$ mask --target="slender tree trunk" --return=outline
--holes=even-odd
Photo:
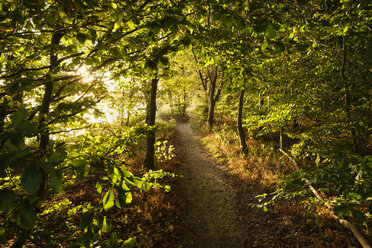
[[[155,126],[156,110],[156,98],[158,81],[157,74],[153,80],[152,78],[151,84],[151,88],[149,106],[148,111],[148,118],[146,123],[151,127]],[[149,170],[154,169],[154,162],[155,146],[154,148],[155,142],[155,132],[156,131],[152,130],[148,132],[147,139],[147,149],[146,156],[144,161],[145,165]]]
[[[186,103],[187,99],[187,95],[185,86],[184,85],[183,94],[183,99],[182,112],[182,116],[185,116],[186,114],[186,105],[187,107]]]
[[[49,110],[53,92],[54,84],[52,79],[51,81],[51,75],[56,67],[58,63],[58,57],[54,48],[53,47],[59,44],[62,37],[63,37],[63,33],[58,32],[53,34],[51,42],[52,47],[50,53],[50,68],[49,72],[47,76],[48,79],[45,85],[45,89],[43,98],[42,103],[40,109],[40,117],[39,124],[40,134],[40,138],[39,149],[45,150],[48,144],[49,140],[49,130],[48,126],[44,123],[46,119],[45,117],[49,114]]]
[[[240,91],[239,100],[238,112],[237,119],[237,129],[241,147],[241,152],[245,155],[247,155],[248,151],[246,143],[246,137],[244,129],[242,125],[242,116],[243,112],[244,98],[245,91],[244,89]]]
[[[39,114],[40,114],[39,125],[40,138],[39,149],[42,157],[45,153],[49,142],[49,128],[46,123],[46,117],[48,116],[53,93],[54,84],[51,78],[51,75],[58,64],[58,57],[54,47],[60,43],[60,41],[64,34],[59,32],[53,34],[51,41],[50,60],[50,67],[49,71],[47,75],[47,82],[45,83],[45,87],[44,94]],[[21,230],[19,234],[15,243],[13,243],[12,248],[22,248],[32,231],[25,230]],[[48,176],[46,172],[42,168],[42,182],[36,195],[42,199],[46,196],[48,182]]]
[[[210,86],[209,88],[208,105],[209,105],[208,110],[208,116],[207,121],[209,125],[209,129],[212,130],[214,122],[214,114],[215,106],[217,99],[215,96],[217,79],[217,68],[218,67],[214,66],[210,68],[209,67],[208,74]]]
[[[213,99],[211,99],[210,103],[209,101],[208,116],[208,120],[207,120],[208,122],[210,131],[212,130],[214,122],[214,115],[215,103]]]
[[[280,149],[283,149],[283,142],[284,128],[283,126],[280,127],[279,136],[279,143]]]

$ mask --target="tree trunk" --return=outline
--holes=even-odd
[[[45,150],[48,144],[49,140],[49,128],[45,124],[46,117],[49,113],[49,109],[52,98],[53,91],[54,85],[53,80],[51,80],[51,75],[57,66],[58,62],[58,57],[55,50],[54,46],[59,44],[62,37],[63,37],[63,33],[57,32],[53,34],[51,42],[52,47],[50,53],[50,69],[47,75],[48,80],[45,84],[45,89],[43,98],[42,103],[40,109],[40,118],[39,122],[40,138],[39,149]]]
[[[280,135],[279,139],[279,143],[280,149],[283,149],[283,140],[284,128],[282,125],[280,128],[280,132],[279,137]]]
[[[208,116],[207,123],[208,121],[210,131],[212,130],[214,122],[214,116],[215,104],[217,100],[215,97],[216,88],[217,76],[217,68],[218,67],[214,66],[208,70],[209,84],[210,82],[208,101],[209,105],[208,112]]]
[[[58,57],[54,47],[60,43],[60,41],[64,34],[59,32],[53,34],[51,41],[50,60],[50,67],[49,71],[47,75],[47,82],[45,83],[45,87],[44,94],[39,114],[40,115],[39,124],[40,139],[39,148],[41,156],[45,155],[46,150],[49,142],[49,128],[46,123],[46,117],[48,116],[53,93],[54,84],[52,78],[51,80],[51,75],[58,64]],[[42,182],[36,195],[42,199],[44,199],[46,194],[48,185],[48,176],[47,172],[43,168],[42,173]],[[24,244],[28,238],[31,233],[30,231],[22,230],[17,237],[17,241],[12,245],[12,248],[21,248]]]
[[[151,127],[155,126],[156,110],[156,98],[158,81],[157,74],[154,79],[152,79],[151,83],[150,102],[149,100],[148,117],[146,123]],[[155,146],[154,148],[155,142],[155,131],[151,129],[148,133],[147,138],[147,149],[146,156],[144,162],[145,166],[150,170],[154,169],[154,160]]]
[[[208,119],[207,119],[209,126],[210,131],[212,130],[214,122],[214,117],[215,101],[212,99],[211,98],[209,102],[208,113]]]
[[[238,112],[237,121],[237,129],[241,147],[241,150],[242,154],[247,155],[248,151],[246,143],[246,137],[244,129],[242,125],[242,120],[244,97],[245,91],[244,89],[240,91],[239,100]]]

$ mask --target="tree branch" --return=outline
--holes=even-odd
[[[199,64],[196,56],[193,50],[194,49],[191,49],[195,62],[196,62],[197,68],[196,70],[199,76],[202,86],[205,92],[206,90],[207,92],[206,80],[207,79],[204,79],[201,72],[198,67],[198,63]]]
[[[50,134],[57,134],[67,132],[75,131],[85,129],[91,127],[89,126],[93,126],[90,124],[88,125],[83,127],[71,129],[69,130],[63,130],[54,132],[50,132]]]
[[[24,72],[31,71],[36,71],[50,69],[50,66],[43,66],[45,67],[35,68],[27,68],[21,69],[17,72],[9,75],[1,76],[0,75],[0,79],[4,79],[11,78],[17,76],[22,73]]]

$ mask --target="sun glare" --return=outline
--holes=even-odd
[[[91,72],[89,72],[87,67],[85,66],[81,66],[78,70],[78,75],[79,73],[82,77],[83,82],[88,83],[86,82],[90,82],[94,80],[94,77]]]
[[[86,113],[84,114],[84,118],[90,123],[111,123],[115,122],[119,115],[116,111],[109,106],[110,104],[107,100],[103,100],[97,104],[97,108],[102,112],[105,114],[102,116],[97,116],[92,113]],[[84,83],[88,83],[93,81],[97,78],[96,77],[93,72],[92,74],[86,66],[81,66],[78,70],[77,72],[82,76],[82,79]],[[110,79],[110,72],[105,72],[102,77],[100,75],[100,80],[102,80],[109,93],[109,94],[115,91],[116,89],[116,85],[115,81]]]

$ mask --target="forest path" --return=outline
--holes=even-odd
[[[178,158],[181,162],[180,171],[183,176],[180,180],[177,189],[177,194],[181,195],[185,202],[184,214],[181,223],[183,230],[179,247],[246,247],[246,240],[243,226],[239,217],[235,203],[235,193],[231,182],[224,171],[207,158],[207,153],[199,142],[189,126],[189,123],[177,123],[176,152]]]
[[[327,237],[324,241],[315,236],[309,236],[306,225],[299,214],[292,214],[283,206],[279,212],[275,211],[264,212],[256,207],[252,206],[252,203],[258,203],[256,196],[268,190],[256,183],[244,181],[228,172],[224,166],[217,165],[211,156],[200,143],[199,139],[193,132],[188,123],[177,123],[174,142],[177,159],[180,163],[175,169],[176,174],[184,176],[177,179],[171,191],[180,201],[182,212],[177,226],[178,232],[174,247],[179,248],[295,248],[334,247],[341,248],[360,247],[354,240],[340,239],[327,244]],[[328,230],[338,227],[336,223],[328,222]]]

